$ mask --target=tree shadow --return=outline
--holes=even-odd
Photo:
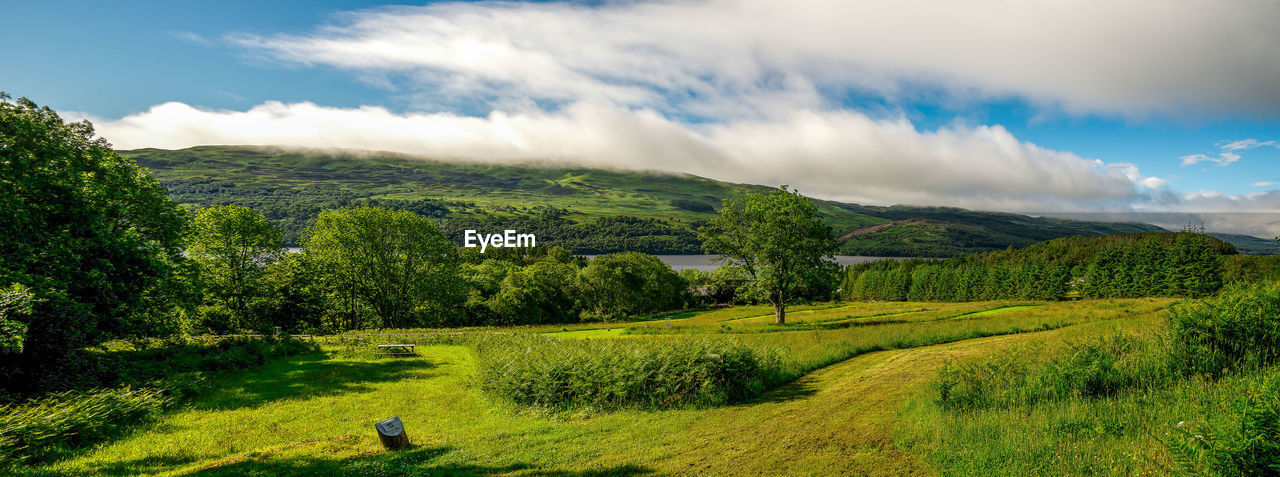
[[[452,449],[445,447],[412,447],[402,450],[375,455],[342,459],[327,459],[315,457],[296,457],[276,459],[244,460],[216,467],[204,469],[190,475],[205,477],[257,475],[319,475],[331,477],[390,475],[419,476],[485,476],[518,472],[524,475],[559,477],[592,477],[649,475],[655,473],[651,469],[633,465],[625,465],[611,468],[580,471],[544,470],[522,463],[503,465],[461,464],[438,461]]]
[[[768,391],[754,398],[737,405],[740,406],[749,406],[764,403],[777,403],[790,401],[807,398],[816,394],[818,390],[815,380],[806,376],[802,377]]]
[[[321,352],[274,359],[258,367],[221,373],[191,399],[189,409],[225,411],[257,406],[276,400],[372,391],[375,384],[397,381],[410,378],[429,378],[435,374],[422,372],[438,367],[433,361],[420,357],[366,362],[331,359]],[[161,455],[114,463],[109,466],[95,470],[96,475],[127,475],[150,474],[193,461],[190,457],[182,455]],[[136,432],[165,432],[170,429],[164,420],[129,425],[91,444],[102,445],[126,438]],[[83,446],[45,456],[31,465],[38,467],[73,457],[85,451]],[[33,469],[25,469],[24,475],[56,475]]]
[[[255,406],[277,400],[373,391],[373,384],[398,381],[412,377],[418,378],[431,377],[432,372],[424,375],[423,371],[435,368],[436,364],[425,358],[406,358],[371,362],[331,359],[322,354],[317,353],[283,359],[257,368],[235,372],[217,378],[211,388],[194,399],[191,406],[196,409],[223,411]]]
[[[814,325],[815,329],[822,329],[826,330],[851,328],[882,325],[893,324],[910,323],[910,321],[901,319],[882,319],[878,320],[860,320],[832,323],[819,323]]]
[[[180,466],[189,464],[197,460],[194,456],[187,454],[180,455],[153,455],[130,460],[115,461],[93,469],[93,475],[110,476],[154,475]],[[27,477],[61,476],[68,475],[63,471],[59,471],[28,469],[24,469],[15,474]]]
[[[156,455],[130,460],[114,462],[108,465],[94,469],[94,475],[113,476],[154,475],[176,467],[194,462],[196,458],[190,455]]]

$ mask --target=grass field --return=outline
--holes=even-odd
[[[658,340],[700,334],[778,351],[789,381],[747,402],[718,407],[626,408],[609,412],[586,410],[549,410],[518,405],[481,391],[476,379],[479,358],[463,337],[421,338],[417,358],[382,358],[356,352],[383,338],[371,338],[349,346],[327,344],[326,352],[288,358],[220,377],[215,387],[188,405],[126,435],[58,461],[19,470],[21,475],[496,475],[793,474],[803,475],[977,473],[976,468],[956,467],[956,459],[973,458],[935,428],[941,423],[975,429],[967,437],[988,439],[1045,458],[1100,462],[1093,470],[1105,474],[1159,470],[1168,459],[1151,438],[1089,429],[1086,443],[1066,447],[1002,441],[989,435],[1006,415],[993,410],[976,420],[939,413],[931,404],[929,383],[938,367],[953,360],[974,359],[1029,345],[1052,348],[1073,340],[1119,331],[1138,332],[1153,327],[1172,299],[1143,299],[1040,303],[879,303],[823,304],[797,309],[789,315],[795,324],[781,327],[764,322],[765,307],[744,307],[685,313],[639,322],[484,331],[495,332],[541,332],[552,338]],[[381,450],[371,424],[392,415],[401,417],[415,447],[392,454]],[[1056,428],[1059,443],[1074,431]]]

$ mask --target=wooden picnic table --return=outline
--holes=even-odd
[[[415,348],[416,344],[381,344],[377,346],[380,355],[416,355]]]

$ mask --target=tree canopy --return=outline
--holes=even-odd
[[[260,329],[265,325],[254,320],[251,308],[258,302],[264,287],[262,278],[268,266],[276,262],[285,250],[280,231],[260,214],[246,207],[223,205],[214,205],[196,212],[193,222],[194,231],[187,252],[199,265],[200,277],[208,294],[229,311],[231,322],[213,326],[230,330]]]
[[[324,276],[345,320],[343,328],[355,328],[362,313],[371,312],[376,321],[375,326],[388,328],[438,325],[452,321],[461,312],[465,294],[459,274],[458,254],[454,246],[430,219],[408,211],[394,211],[371,207],[358,207],[322,212],[304,240],[305,246]]]
[[[118,155],[104,139],[97,138],[89,122],[64,122],[54,111],[23,98],[14,101],[0,92],[0,231],[0,286],[17,283],[29,288],[34,296],[32,311],[19,317],[27,328],[21,358],[5,362],[21,368],[52,366],[68,361],[74,350],[112,338],[145,334],[171,325],[163,303],[166,292],[161,288],[182,259],[181,250],[186,214],[169,199],[164,188],[135,163]]]

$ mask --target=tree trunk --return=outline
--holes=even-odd
[[[785,305],[774,303],[775,313],[775,323],[779,325],[785,325]]]

